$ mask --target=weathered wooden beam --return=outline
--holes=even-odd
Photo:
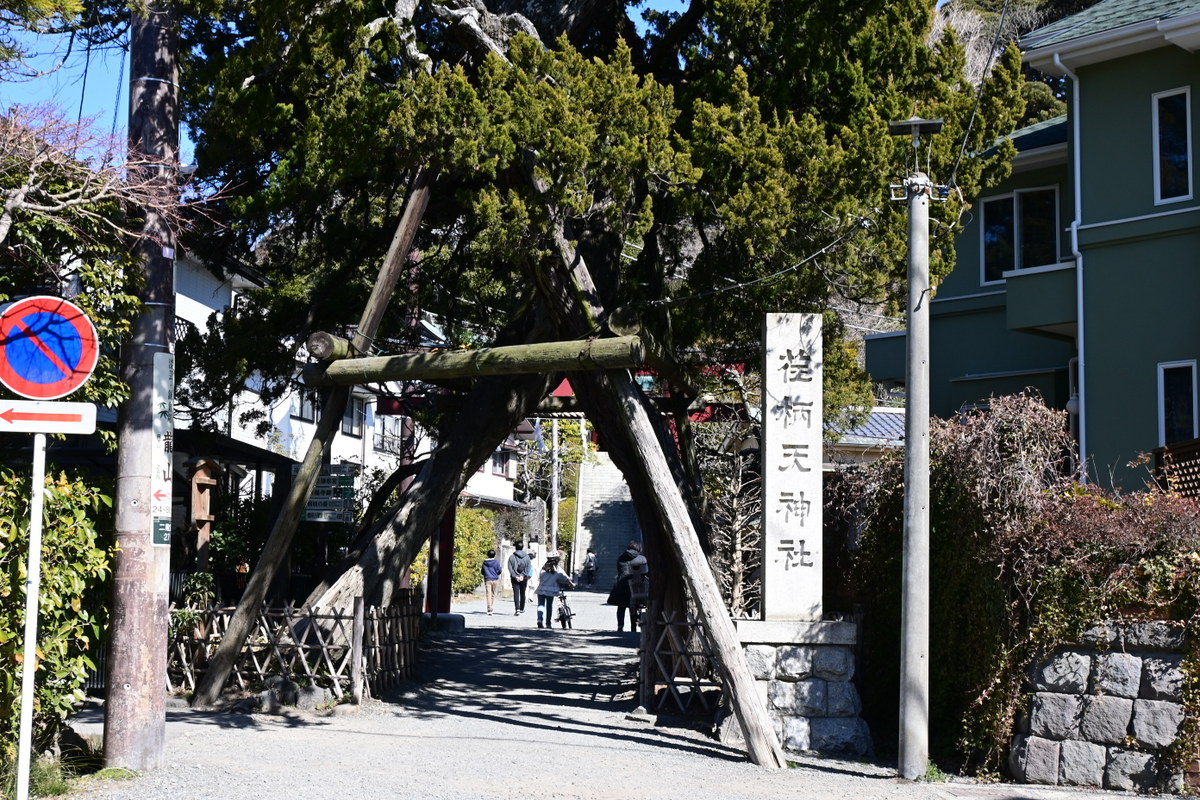
[[[312,386],[343,386],[400,380],[425,380],[468,377],[630,368],[642,365],[646,356],[646,349],[640,337],[633,336],[607,339],[579,340],[488,348],[466,351],[444,351],[380,357],[345,359],[306,367],[303,375],[305,383]]]
[[[320,361],[329,361],[351,357],[354,353],[353,347],[350,341],[346,339],[327,332],[319,331],[310,335],[306,343],[307,349],[312,356]]]

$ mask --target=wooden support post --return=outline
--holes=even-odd
[[[339,428],[349,395],[349,388],[339,386],[330,392],[323,406],[316,430],[284,504],[269,535],[259,560],[221,642],[194,696],[193,705],[201,707],[216,703],[250,631],[255,613],[264,601],[273,577],[288,555],[297,526],[319,474],[323,452]],[[432,179],[423,169],[413,177],[404,211],[355,335],[354,347],[362,353],[374,338],[390,297],[401,274],[421,219],[428,204]]]
[[[723,673],[734,711],[740,724],[751,760],[760,766],[785,767],[786,761],[765,708],[758,693],[735,630],[716,583],[699,543],[699,539],[679,489],[674,481],[639,390],[628,373],[620,374],[614,372],[607,375],[609,385],[624,413],[617,415],[626,438],[642,461],[656,506],[712,645],[714,657]]]
[[[361,704],[363,697],[363,655],[364,623],[364,601],[362,597],[356,597],[354,601],[353,612],[351,655],[351,696],[354,704]]]
[[[306,343],[309,354],[320,361],[331,361],[336,359],[349,358],[353,356],[354,352],[351,342],[344,338],[323,331],[319,331],[310,335]]]

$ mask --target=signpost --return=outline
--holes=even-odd
[[[37,623],[39,602],[46,433],[92,433],[95,429],[96,409],[93,404],[41,402],[69,395],[85,383],[96,364],[98,352],[95,328],[81,309],[64,299],[35,295],[0,308],[0,384],[31,401],[0,401],[0,432],[34,433],[27,568],[25,620],[16,800],[28,800],[32,742],[32,716],[37,656]]]
[[[822,442],[823,392],[822,317],[818,314],[773,314],[768,314],[764,323],[765,357],[763,376],[763,576],[762,603],[764,620],[822,620],[822,576]]]
[[[154,441],[151,457],[150,492],[150,509],[152,525],[151,545],[170,547],[171,540],[172,466],[174,421],[173,410],[173,395],[174,356],[169,353],[154,353],[153,358],[152,406],[154,415],[152,422]]]
[[[355,510],[355,483],[360,467],[355,464],[323,465],[305,509],[304,517],[305,521],[353,523]],[[299,465],[293,465],[292,474],[294,480],[299,472]]]

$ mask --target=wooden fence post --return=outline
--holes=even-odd
[[[353,703],[361,704],[363,696],[363,646],[364,624],[364,600],[362,596],[354,597],[351,657],[351,694]]]

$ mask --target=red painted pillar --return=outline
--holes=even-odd
[[[451,609],[452,589],[452,578],[454,558],[454,538],[457,504],[452,504],[444,516],[440,527],[439,546],[439,577],[437,589],[437,613],[449,613]]]

